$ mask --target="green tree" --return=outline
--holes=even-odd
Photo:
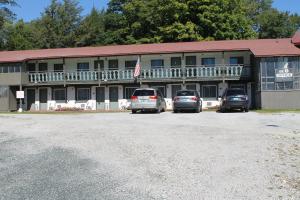
[[[22,21],[24,20],[20,20],[14,24],[12,24],[8,25],[7,30],[8,30],[8,34],[6,46],[5,48],[8,50],[20,50],[31,49],[35,48],[34,43],[35,45],[35,40],[34,33],[31,31],[33,30],[30,24],[27,24]]]
[[[43,48],[52,48],[67,47],[71,47],[75,46],[76,42],[76,33],[81,21],[81,14],[82,8],[78,4],[78,0],[65,0],[61,3],[56,0],[52,0],[51,4],[45,9],[44,13],[42,13],[42,17],[35,24],[40,27],[41,36],[40,40]]]
[[[14,18],[14,13],[7,7],[8,5],[13,6],[17,5],[15,1],[16,0],[0,0],[0,29],[2,28],[6,20],[10,20]]]
[[[103,10],[99,11],[94,8],[93,7],[90,14],[83,19],[78,30],[76,41],[76,45],[79,46],[91,46],[95,45],[104,44],[105,42],[105,23],[104,25],[105,17],[105,11]]]
[[[295,31],[299,28],[300,24],[300,17],[297,15],[291,15],[287,12],[281,12],[276,9],[268,9],[270,10],[266,11],[259,15],[258,20],[259,28],[258,30],[259,34],[259,38],[287,38],[292,36]]]

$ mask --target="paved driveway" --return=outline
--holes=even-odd
[[[300,199],[300,114],[258,114],[253,112],[247,113],[226,113],[204,112],[199,114],[176,114],[170,113],[133,115],[126,113],[81,114],[19,115],[6,114],[0,115],[0,199],[69,199],[73,200],[92,199],[107,199],[111,200],[128,199],[167,199],[174,200],[181,199],[185,200],[204,199],[236,200],[251,199]]]

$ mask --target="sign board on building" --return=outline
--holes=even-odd
[[[24,99],[24,91],[17,91],[16,94],[17,99]]]
[[[288,65],[285,65],[283,69],[278,69],[274,72],[276,72],[275,76],[276,78],[276,82],[288,82],[293,81],[293,74],[289,68],[288,69]]]

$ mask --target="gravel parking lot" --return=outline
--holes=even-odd
[[[26,114],[22,115],[0,114],[0,200],[15,199],[106,199],[112,200],[127,199],[148,199],[193,200],[208,199],[219,200],[296,199],[300,199],[300,114],[290,113],[281,114],[235,113],[218,113],[212,112],[177,114],[169,112],[158,114],[100,113],[78,114]]]

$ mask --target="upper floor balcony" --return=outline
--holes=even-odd
[[[189,80],[202,81],[230,80],[251,79],[251,69],[249,66],[239,65],[214,65],[212,66],[199,66],[180,68],[168,68],[146,69],[142,69],[138,80],[145,82],[162,81],[176,81]],[[133,73],[134,75],[134,68],[129,70],[119,70],[97,71],[62,71],[58,72],[52,71],[48,71],[36,73],[28,73],[29,82],[34,84],[43,83],[53,84],[66,83],[78,83],[101,82],[115,82],[119,83],[124,82],[130,82],[134,80]]]

